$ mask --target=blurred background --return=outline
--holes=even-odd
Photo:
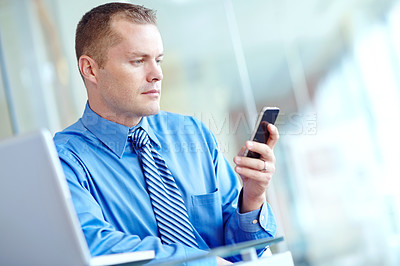
[[[390,0],[191,0],[150,0],[132,2],[156,9],[165,49],[162,109],[195,116],[203,121],[216,135],[221,149],[230,161],[251,134],[257,112],[264,106],[278,106],[281,110],[277,123],[281,138],[275,149],[277,168],[268,196],[279,222],[279,234],[285,236],[286,241],[276,246],[274,252],[291,250],[296,265],[400,265],[400,172],[400,1]],[[77,23],[85,12],[106,1],[82,0],[0,0],[0,139],[46,127],[54,133],[73,123],[81,116],[86,100],[86,93],[76,65],[74,46],[74,34]]]

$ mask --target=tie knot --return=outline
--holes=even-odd
[[[140,149],[144,146],[150,144],[150,141],[148,135],[146,131],[140,127],[139,127],[131,134],[132,142],[135,149]]]

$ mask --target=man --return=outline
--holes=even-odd
[[[54,139],[70,189],[75,208],[92,255],[126,252],[141,250],[155,250],[156,260],[182,258],[207,252],[209,248],[260,238],[274,237],[276,230],[275,218],[265,198],[265,193],[275,168],[275,160],[273,149],[279,137],[276,127],[269,125],[271,135],[267,145],[248,141],[246,148],[261,154],[261,160],[242,157],[244,148],[234,159],[236,166],[235,170],[243,179],[243,189],[234,172],[218,148],[215,138],[203,124],[194,118],[160,111],[161,82],[163,78],[161,67],[164,51],[154,12],[144,7],[123,3],[110,3],[96,7],[83,16],[76,29],[76,53],[79,69],[88,93],[88,102],[82,118],[77,122],[56,135]]]

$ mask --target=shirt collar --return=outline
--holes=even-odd
[[[147,120],[147,117],[143,117],[139,123],[139,124],[131,128],[111,121],[103,118],[94,112],[90,107],[88,103],[86,103],[85,111],[81,119],[84,126],[94,135],[106,146],[116,154],[120,158],[121,158],[125,150],[127,143],[129,134],[135,130],[136,128],[141,127],[148,133],[150,139],[156,146],[161,147],[160,143],[153,131]]]

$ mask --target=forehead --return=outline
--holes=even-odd
[[[163,50],[163,46],[161,36],[159,31],[156,25],[152,24],[138,24],[134,22],[130,21],[126,19],[116,19],[112,21],[111,26],[112,31],[118,35],[121,40],[116,46],[123,46],[128,49],[133,49],[137,48],[156,51],[159,50]]]

